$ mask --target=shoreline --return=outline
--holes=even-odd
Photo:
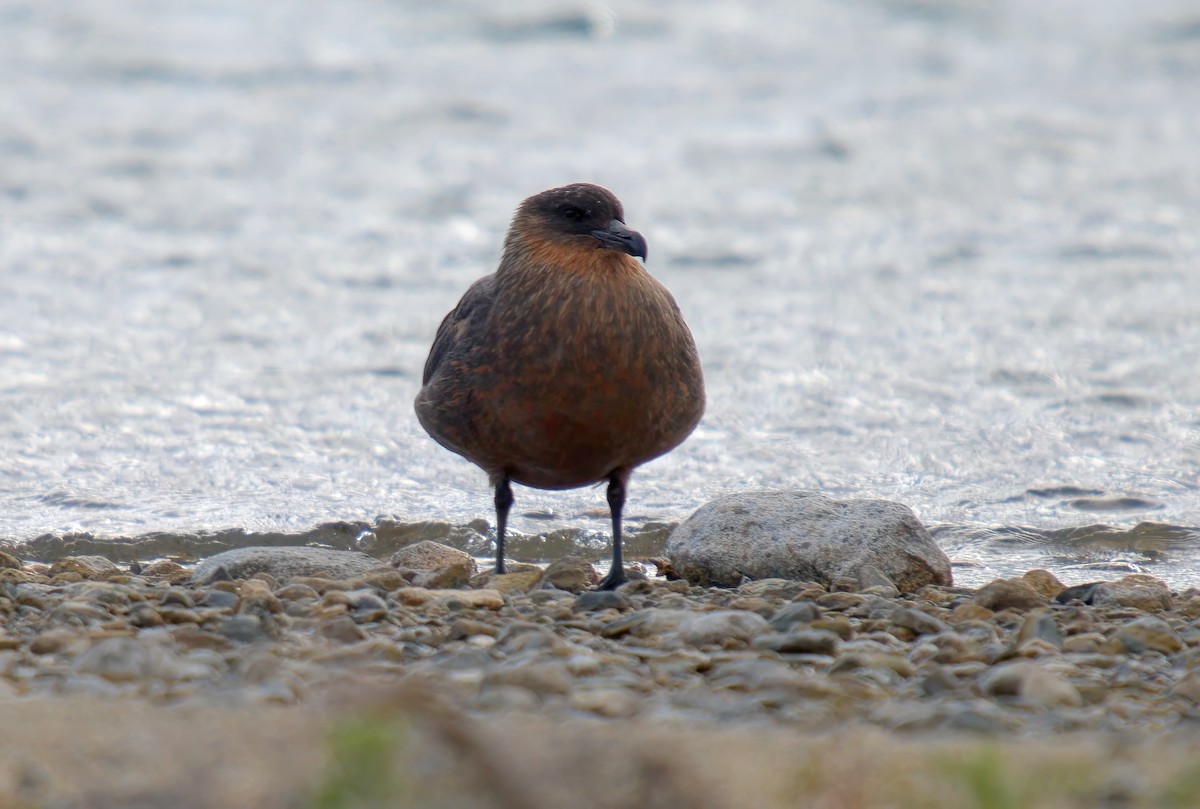
[[[929,523],[930,534],[950,555],[956,581],[977,587],[997,576],[1017,575],[1034,568],[1048,568],[1064,581],[1073,584],[1137,573],[1154,575],[1181,589],[1200,585],[1200,559],[1173,557],[1195,546],[1200,537],[1200,528],[1142,521],[1122,528],[1100,523],[1061,528],[961,526],[943,523]],[[100,555],[120,564],[168,559],[188,564],[227,550],[250,546],[317,546],[365,552],[382,558],[408,544],[424,540],[436,541],[469,553],[482,561],[494,553],[489,521],[481,517],[462,523],[438,519],[412,520],[381,516],[373,520],[331,520],[300,530],[262,530],[237,527],[187,531],[165,530],[100,535],[86,530],[49,532],[23,539],[0,537],[0,551],[46,563],[72,555]],[[593,555],[601,568],[608,553],[609,529],[604,519],[592,525],[577,520],[534,533],[510,532],[506,549],[513,560],[544,564],[565,556]],[[627,559],[649,559],[663,556],[668,536],[678,522],[651,520],[626,528],[625,545]],[[999,565],[1001,553],[991,548],[980,556],[978,549],[991,542],[1003,542],[1013,559]],[[991,532],[997,539],[979,538]]]
[[[587,590],[596,573],[582,559],[545,568],[519,565],[508,575],[474,574],[471,586],[442,586],[447,566],[423,570],[382,565],[346,578],[259,573],[196,584],[189,569],[166,560],[131,570],[96,557],[65,557],[48,566],[0,556],[0,718],[69,712],[80,737],[53,741],[80,750],[81,739],[111,729],[105,711],[71,706],[114,704],[149,732],[168,716],[202,714],[249,739],[299,726],[296,757],[320,762],[298,780],[277,760],[262,777],[291,799],[337,782],[338,744],[381,746],[386,761],[418,754],[407,745],[429,733],[442,748],[493,739],[457,764],[484,773],[512,766],[530,779],[518,789],[536,807],[562,781],[563,756],[598,756],[595,767],[631,767],[646,756],[659,763],[676,800],[684,800],[709,768],[736,769],[739,761],[784,794],[802,782],[830,797],[858,787],[837,779],[853,773],[820,751],[834,737],[864,772],[863,793],[885,795],[884,780],[911,766],[933,780],[912,787],[912,807],[971,790],[971,778],[1018,779],[1002,787],[1025,795],[1019,762],[1056,762],[1074,774],[1045,794],[1060,800],[1094,798],[1113,784],[1076,775],[1111,767],[1130,743],[1161,752],[1136,773],[1140,796],[1172,795],[1197,772],[1181,751],[1198,749],[1192,735],[1200,714],[1200,590],[1174,591],[1151,576],[1132,576],[1058,603],[1062,585],[1044,571],[975,588],[931,585],[907,595],[833,589],[816,583],[766,579],[731,589],[693,587],[682,581],[639,579],[612,593]],[[787,746],[829,763],[828,773],[792,759],[793,770],[768,775],[754,760],[776,761]],[[404,786],[436,800],[479,787],[423,783]],[[717,796],[748,788],[745,776],[732,778],[705,806],[737,805]],[[187,790],[187,778],[164,787],[150,771],[137,775],[147,790]],[[197,771],[218,766],[199,752],[205,733],[194,735]],[[19,788],[0,779],[0,799],[22,800]],[[1083,753],[1070,753],[1063,736],[1091,741]],[[490,753],[512,734],[521,752]],[[113,785],[116,772],[92,772],[100,787]],[[614,750],[600,738],[627,740],[628,749]],[[662,735],[688,740],[667,750]],[[45,795],[61,799],[51,778]],[[562,749],[543,750],[556,737]]]

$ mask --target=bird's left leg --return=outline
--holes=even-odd
[[[613,471],[608,478],[607,498],[612,518],[612,533],[613,537],[612,562],[610,572],[598,585],[598,589],[609,590],[615,589],[627,580],[624,572],[622,548],[622,515],[625,502],[626,486],[630,473],[629,469],[622,468]]]

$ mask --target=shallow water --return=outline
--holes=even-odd
[[[0,537],[24,540],[55,530],[127,534],[224,528],[299,530],[329,520],[487,517],[491,499],[481,472],[427,439],[410,410],[437,322],[472,280],[494,268],[508,216],[524,195],[582,178],[612,187],[650,244],[649,269],[673,290],[695,333],[708,376],[709,412],[687,445],[638,471],[631,489],[630,522],[681,519],[712,496],[747,487],[805,487],[845,497],[883,497],[909,503],[938,534],[964,583],[1042,565],[1075,582],[1140,567],[1180,586],[1200,583],[1200,316],[1200,204],[1200,15],[1184,0],[1123,4],[890,0],[759,4],[585,3],[174,2],[83,1],[0,5]],[[605,529],[602,491],[518,492],[516,530],[534,533],[559,524]]]

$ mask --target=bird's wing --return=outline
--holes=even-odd
[[[471,341],[469,335],[482,333],[488,318],[494,298],[494,275],[489,275],[475,282],[467,291],[454,309],[446,315],[439,327],[424,368],[422,384],[426,385],[446,360],[457,353],[460,346]],[[476,335],[474,342],[480,340]]]

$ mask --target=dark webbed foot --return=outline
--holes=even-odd
[[[607,497],[612,519],[612,560],[610,572],[596,587],[600,590],[613,590],[627,581],[623,565],[622,544],[622,514],[625,501],[625,487],[629,474],[628,469],[618,469],[609,474],[609,485],[607,489]]]
[[[628,580],[622,568],[614,568],[608,575],[596,585],[596,590],[614,590]]]

